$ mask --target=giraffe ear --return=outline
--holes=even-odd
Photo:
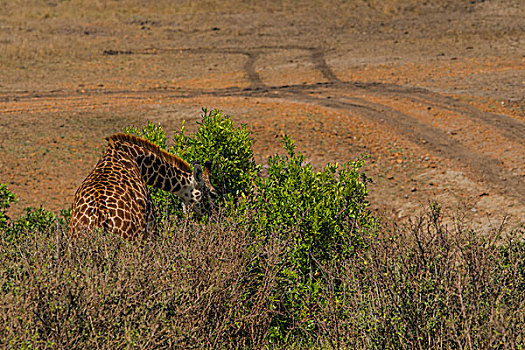
[[[203,183],[203,173],[201,165],[197,162],[196,163],[195,161],[194,166],[193,174],[196,181],[201,184]]]

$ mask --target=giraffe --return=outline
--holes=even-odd
[[[211,162],[206,162],[204,169],[195,161],[193,173],[189,164],[180,158],[167,152],[150,142],[132,135],[119,133],[106,138],[108,142],[106,150],[94,169],[87,177],[76,191],[72,208],[69,229],[70,236],[77,236],[80,232],[97,228],[120,235],[126,239],[132,239],[138,236],[148,236],[155,228],[155,209],[147,185],[162,189],[175,194],[182,200],[185,211],[192,210],[199,216],[211,211],[216,193],[210,181]]]

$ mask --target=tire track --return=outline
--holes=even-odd
[[[336,109],[349,111],[380,125],[384,125],[411,140],[426,140],[421,146],[448,159],[460,162],[477,178],[497,186],[504,194],[517,198],[520,202],[525,203],[525,181],[502,167],[501,161],[472,151],[458,141],[449,137],[445,132],[421,122],[417,119],[383,104],[373,103],[362,98],[334,96],[330,99],[311,95],[314,91],[343,93],[347,94],[363,91],[369,94],[385,97],[402,97],[457,113],[474,121],[495,127],[502,132],[505,137],[520,144],[525,144],[525,124],[506,116],[481,111],[472,106],[423,88],[405,87],[392,84],[341,81],[327,63],[324,50],[320,48],[290,45],[263,46],[247,48],[213,48],[213,52],[228,55],[242,55],[247,57],[242,69],[250,84],[249,88],[199,89],[169,88],[134,90],[87,90],[83,92],[72,90],[59,90],[44,92],[25,92],[17,94],[0,93],[0,102],[8,102],[15,99],[20,100],[56,98],[70,98],[101,95],[115,95],[124,98],[147,98],[153,94],[159,94],[174,98],[189,98],[206,96],[223,97],[261,97],[273,99],[284,99]],[[266,53],[282,50],[303,50],[309,52],[309,57],[315,68],[327,81],[323,83],[270,86],[265,85],[256,69],[256,61]],[[126,54],[143,54],[176,53],[205,54],[210,52],[212,48],[167,48],[165,49],[148,49],[126,52]],[[121,52],[117,50],[105,50],[105,52]]]
[[[430,106],[435,106],[445,110],[459,114],[477,122],[492,126],[502,131],[506,138],[521,144],[525,144],[525,124],[508,116],[500,114],[482,111],[468,104],[460,102],[451,97],[445,96],[439,94],[423,88],[407,89],[385,84],[369,84],[362,87],[366,92],[381,96],[402,97],[408,98]]]
[[[410,116],[385,105],[372,103],[368,101],[352,97],[352,102],[345,102],[335,96],[329,99],[303,94],[283,94],[289,99],[335,109],[340,109],[354,113],[380,125],[384,125],[411,140],[420,140],[421,146],[448,159],[464,164],[477,179],[489,182],[499,187],[501,191],[525,204],[525,181],[500,166],[502,161],[473,152],[456,140],[450,138],[445,132],[418,121]]]
[[[244,70],[248,80],[250,83],[252,89],[259,89],[265,87],[260,76],[255,69],[255,63],[260,54],[259,52],[253,52],[251,53],[246,53],[247,59],[244,65]]]
[[[341,83],[341,81],[336,75],[326,62],[325,57],[325,52],[320,49],[312,49],[311,52],[311,59],[316,69],[323,75],[325,79],[332,83]]]

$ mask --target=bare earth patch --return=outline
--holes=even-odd
[[[519,1],[427,1],[425,6],[410,0],[393,1],[319,2],[293,6],[278,1],[265,2],[265,6],[232,3],[190,2],[174,6],[160,1],[148,7],[132,0],[91,6],[79,1],[17,4],[6,3],[0,14],[0,71],[0,180],[21,198],[11,213],[16,216],[24,207],[41,205],[55,211],[69,206],[76,188],[94,166],[104,146],[104,137],[132,124],[142,126],[148,121],[159,122],[169,130],[179,129],[184,119],[188,130],[195,129],[201,107],[218,108],[252,129],[258,163],[264,163],[268,155],[281,151],[280,135],[288,134],[297,140],[298,148],[315,167],[371,155],[364,170],[375,179],[370,189],[371,207],[389,218],[408,218],[435,199],[451,212],[458,211],[467,220],[483,226],[497,223],[504,215],[510,215],[513,226],[525,221],[525,35],[523,29],[524,8]]]

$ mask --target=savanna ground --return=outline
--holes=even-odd
[[[256,162],[264,164],[268,156],[281,151],[281,135],[289,134],[310,163],[319,168],[328,162],[343,162],[367,153],[371,156],[363,170],[375,180],[370,189],[371,206],[386,218],[409,218],[435,199],[450,212],[478,226],[495,225],[507,214],[513,227],[523,222],[525,213],[525,7],[520,0],[466,1],[369,0],[288,2],[284,1],[92,1],[0,1],[0,181],[20,197],[9,213],[16,217],[24,207],[42,205],[53,212],[69,206],[75,190],[93,167],[105,145],[104,138],[130,125],[142,126],[148,121],[159,122],[169,132],[180,128],[184,120],[189,131],[195,130],[202,106],[221,109],[237,122],[246,123],[253,134]]]

